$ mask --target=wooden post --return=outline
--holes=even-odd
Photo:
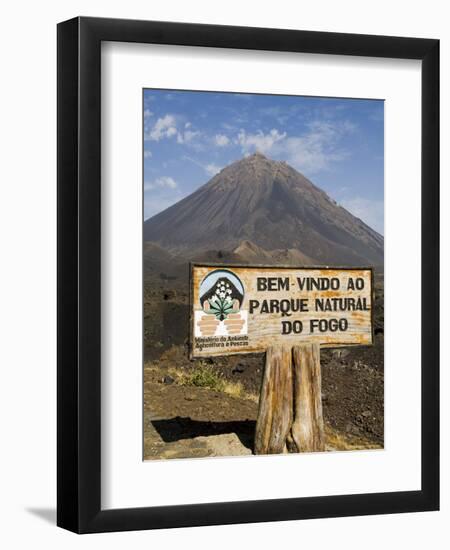
[[[291,430],[292,441],[295,445],[294,452],[306,452],[323,451],[325,447],[321,392],[321,381],[320,350],[318,344],[306,344],[293,347],[294,391],[294,418]]]
[[[325,447],[321,394],[320,350],[318,344],[304,344],[292,348],[285,346],[267,348],[265,367],[261,389],[257,422],[256,426],[254,450],[255,454],[276,454],[284,452],[302,452],[323,451]]]
[[[259,401],[259,409],[256,427],[254,449],[255,454],[278,454],[286,451],[286,441],[293,419],[293,403],[292,356],[291,347],[279,346],[277,347],[269,347],[266,352],[266,360]]]

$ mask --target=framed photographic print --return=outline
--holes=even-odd
[[[81,17],[58,24],[58,525],[79,533],[435,510],[439,507],[439,295],[439,40]]]

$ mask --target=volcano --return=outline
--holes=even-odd
[[[383,266],[384,240],[382,236],[333,200],[304,176],[286,163],[268,159],[259,152],[231,164],[223,169],[208,182],[187,197],[144,222],[144,240],[154,243],[172,255],[194,258],[211,251],[225,251],[240,256],[247,250],[253,259],[272,257],[287,259],[286,263],[326,265]]]

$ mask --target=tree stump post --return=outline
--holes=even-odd
[[[254,448],[255,454],[276,454],[285,452],[286,441],[293,419],[293,403],[292,356],[291,347],[269,347],[266,352],[265,366],[260,394],[258,415],[256,427]]]
[[[267,348],[265,367],[261,389],[257,422],[256,426],[254,450],[255,454],[276,454],[284,452],[306,452],[323,451],[325,447],[321,391],[320,349],[318,344],[304,344],[293,347],[271,347]]]
[[[306,344],[293,347],[294,391],[294,419],[291,430],[292,441],[295,445],[294,452],[310,452],[321,451],[325,449],[323,416],[322,409],[321,385],[320,349],[318,344]]]

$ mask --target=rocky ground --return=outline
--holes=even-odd
[[[258,405],[251,395],[240,397],[202,387],[180,385],[172,376],[148,367],[146,371],[144,401],[144,459],[193,458],[212,456],[226,456],[251,455],[253,451],[253,441]],[[381,448],[383,444],[361,433],[359,420],[355,418],[355,429],[349,429],[344,433],[333,427],[326,415],[326,449],[330,451]],[[363,415],[361,424],[366,423],[367,417]]]
[[[187,325],[188,321],[188,295],[185,288],[177,286],[177,278],[162,274],[147,281],[144,297],[144,354],[145,358],[144,379],[144,459],[240,455],[251,454],[258,406],[257,402],[264,366],[264,354],[246,355],[190,361],[188,357]],[[374,332],[376,345],[369,347],[321,350],[322,396],[328,450],[382,448],[384,439],[384,294],[382,278],[376,277]]]
[[[199,365],[186,360],[182,348],[173,348],[164,354],[159,360],[147,363],[144,372],[144,459],[226,456],[252,454],[254,433],[258,407],[258,394],[262,371],[262,357],[255,356],[245,362],[235,357],[224,360],[211,359]],[[360,360],[352,360],[343,350],[322,353],[322,397],[327,439],[327,450],[345,450],[379,448],[383,447],[383,372],[365,364]],[[212,380],[204,379],[203,373],[214,373]],[[204,383],[209,383],[210,387],[196,386]]]
[[[159,382],[145,382],[144,428],[144,456],[145,460],[159,458],[192,458],[210,456],[227,456],[252,454],[252,445],[257,406],[255,402],[235,397],[205,388],[180,386],[174,383],[170,384]]]

